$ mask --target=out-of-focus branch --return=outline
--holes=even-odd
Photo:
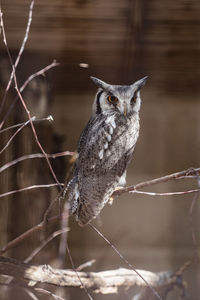
[[[31,81],[36,77],[42,75],[44,76],[45,72],[46,72],[52,68],[53,68],[59,65],[56,60],[52,60],[54,61],[49,65],[40,70],[33,74],[28,77],[28,78],[23,84],[20,88],[19,91],[20,89],[20,93],[24,92],[23,91],[29,83]]]
[[[63,229],[53,232],[52,235],[51,235],[41,243],[41,245],[34,250],[24,261],[24,263],[29,263],[43,248],[51,241],[56,237],[60,235],[64,232],[70,231],[69,230],[69,228],[63,228]]]
[[[27,122],[22,122],[24,123],[19,123],[8,127],[0,130],[0,134],[4,132],[8,131],[12,129],[20,127],[26,123]],[[34,119],[33,121],[34,123],[38,122],[47,121],[51,121],[49,122],[53,121],[53,118],[50,114],[48,117],[39,119]]]
[[[13,66],[11,75],[6,88],[2,101],[0,108],[0,115],[2,111],[6,100],[6,96],[9,89],[11,85],[13,78],[15,74],[15,71],[19,63],[20,59],[25,47],[29,34],[31,24],[32,20],[32,15],[34,3],[34,0],[32,0],[30,4],[28,21],[27,23],[26,30],[23,41],[22,42],[17,58],[14,65],[12,64]],[[12,62],[12,60],[9,49],[8,48],[6,37],[3,20],[3,14],[1,8],[1,4],[0,6],[0,24],[2,32],[3,40],[3,41],[6,47],[7,52],[9,57],[10,62]],[[2,126],[2,124],[0,124],[0,129]]]
[[[36,77],[42,75],[44,76],[46,72],[52,68],[53,68],[59,65],[60,64],[55,61],[57,60],[55,60],[49,65],[48,65],[42,69],[31,75],[28,78],[19,89],[20,93],[24,92],[23,91],[29,83],[31,81]],[[14,100],[13,102],[8,109],[8,111],[6,112],[0,125],[0,129],[2,127],[5,121],[10,114],[14,107],[18,99],[18,95],[17,95]],[[2,132],[1,130],[0,132]]]
[[[170,272],[165,272],[167,271],[157,273],[155,274],[159,274],[159,282],[156,287],[156,288],[163,300],[165,300],[170,292],[176,287],[178,287],[181,291],[182,296],[186,295],[185,294],[185,291],[187,287],[187,283],[183,280],[183,273],[191,266],[192,262],[193,261],[187,261],[185,264],[180,267],[178,271],[174,273]],[[151,293],[151,292],[148,286],[132,298],[132,300],[156,300],[156,299],[155,295]],[[181,296],[180,299],[182,299]]]
[[[23,98],[20,92],[17,81],[15,70],[15,65],[14,65],[7,42],[6,36],[3,19],[3,15],[0,6],[0,23],[2,31],[3,39],[6,49],[13,72],[14,83],[16,91],[30,122],[31,127],[34,137],[39,148],[44,155],[45,157],[51,173],[56,183],[59,184],[58,180],[47,155],[40,142],[33,123],[30,111],[29,111]],[[34,3],[34,0],[32,0],[30,5],[28,22],[27,26],[26,31],[22,45],[18,55],[17,60],[21,58],[20,57],[24,49],[25,43],[28,37],[31,22],[32,18],[32,11]]]
[[[98,272],[78,272],[81,282],[78,278],[76,273],[72,270],[55,269],[48,265],[35,265],[22,263],[13,259],[2,257],[0,257],[0,273],[4,275],[12,276],[17,279],[25,279],[28,285],[31,280],[31,284],[42,283],[51,284],[64,287],[71,287],[82,288],[81,281],[87,289],[92,289],[94,293],[109,294],[117,293],[120,287],[129,288],[135,286],[146,287],[143,293],[144,294],[149,297],[143,298],[141,292],[140,300],[144,299],[153,300],[155,297],[140,277],[131,270],[122,268],[118,269]],[[185,284],[182,277],[184,271],[190,266],[190,262],[188,262],[175,273],[166,271],[157,273],[155,273],[143,270],[137,270],[154,288],[158,290],[161,295],[163,300],[166,299],[167,294],[176,286],[184,288]]]
[[[35,120],[35,117],[30,118],[27,122],[26,122],[19,128],[17,129],[15,133],[14,133],[6,144],[0,152],[0,154],[2,154],[10,144],[11,142],[18,133],[28,124]]]
[[[10,191],[3,194],[0,194],[0,198],[8,196],[12,194],[14,194],[25,191],[34,189],[43,188],[48,188],[58,186],[64,186],[64,184],[60,183],[56,184],[58,183],[53,183],[55,184],[50,184],[38,185],[34,185],[19,189]]]
[[[41,153],[34,153],[36,154],[31,154],[22,156],[14,160],[9,162],[0,168],[0,173],[7,169],[8,168],[20,162],[28,159],[41,158],[45,158],[45,156]],[[74,154],[74,152],[66,151],[62,152],[53,154],[47,154],[48,159],[49,158],[53,158],[54,159],[58,157],[67,156],[73,156]]]
[[[28,237],[32,234],[35,233],[40,232],[44,227],[49,225],[50,224],[54,223],[60,220],[61,218],[59,215],[57,216],[55,216],[48,219],[48,222],[46,222],[42,221],[42,222],[32,227],[23,233],[22,234],[11,241],[1,249],[0,250],[0,254],[2,254],[6,252],[10,249],[16,246],[21,243]],[[62,217],[64,217],[63,215]]]

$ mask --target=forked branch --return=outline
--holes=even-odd
[[[182,171],[174,173],[164,176],[154,179],[138,183],[138,184],[133,185],[117,190],[113,193],[113,196],[118,196],[126,192],[132,192],[136,191],[136,193],[138,189],[156,184],[167,182],[171,180],[185,178],[190,178],[191,175],[198,176],[199,172],[200,172],[200,168],[189,168],[189,169]],[[193,192],[198,192],[199,190],[200,189],[196,190]]]

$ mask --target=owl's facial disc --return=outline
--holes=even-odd
[[[95,84],[100,88],[97,93],[93,107],[93,114],[99,114],[103,112],[118,112],[122,114],[126,117],[134,113],[138,113],[141,105],[140,90],[145,84],[147,77],[141,79],[130,85],[112,85],[105,82],[95,77],[91,77]]]

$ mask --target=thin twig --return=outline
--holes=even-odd
[[[195,226],[193,218],[194,208],[197,203],[197,201],[199,197],[200,193],[199,192],[195,194],[192,200],[189,210],[189,220],[191,228],[192,241],[194,249],[194,261],[198,261],[198,243],[197,239]],[[199,189],[200,187],[200,177],[199,172],[196,172],[196,179]]]
[[[143,194],[153,196],[168,196],[181,195],[193,193],[197,193],[200,192],[200,188],[196,189],[186,191],[174,192],[159,193],[153,192],[138,191],[138,190],[129,191],[132,193]]]
[[[20,93],[24,92],[23,91],[29,83],[30,81],[36,77],[41,75],[45,75],[45,71],[46,72],[52,68],[57,66],[60,64],[56,62],[56,60],[55,59],[52,63],[44,68],[29,76],[28,78],[20,88]],[[17,95],[14,100],[12,104],[11,104],[2,121],[0,125],[0,128],[2,128],[2,127],[5,122],[5,121],[13,109],[18,99],[18,95]]]
[[[91,267],[96,261],[96,259],[92,259],[92,260],[86,262],[80,265],[78,265],[80,266],[76,268],[77,271],[81,271],[86,268]]]
[[[60,202],[66,198],[66,196],[68,188],[68,182],[73,169],[74,164],[77,158],[77,154],[75,151],[74,154],[70,160],[70,164],[71,164],[69,168],[68,167],[68,171],[65,182],[66,182],[64,187],[59,193],[57,197],[51,202],[49,206],[46,210],[44,214],[44,218],[43,219],[44,221],[48,219],[48,215],[54,205],[58,202],[61,208]],[[61,215],[61,210],[60,213]]]
[[[24,261],[24,263],[29,263],[43,248],[52,240],[56,237],[60,235],[64,232],[68,232],[69,230],[69,228],[65,228],[54,232],[52,232],[54,233],[50,236],[44,241],[43,241],[41,245],[34,250]]]
[[[3,37],[5,45],[9,59],[11,65],[13,70],[13,74],[15,87],[16,90],[20,100],[30,121],[31,126],[33,134],[35,138],[37,144],[39,148],[44,155],[45,157],[51,173],[56,183],[59,184],[59,182],[55,174],[48,157],[47,157],[46,153],[43,148],[40,142],[39,141],[34,125],[31,119],[31,115],[25,103],[19,90],[16,76],[15,71],[15,67],[13,63],[12,59],[8,46],[4,27],[3,18],[1,11],[0,12],[0,18]],[[33,0],[30,7],[28,23],[24,39],[25,42],[23,42],[18,57],[20,58],[24,48],[26,40],[27,40],[30,27],[30,25],[32,18],[32,10],[34,2],[34,0]],[[22,48],[22,52],[21,50]]]
[[[138,189],[148,186],[152,185],[169,181],[173,179],[178,179],[184,176],[184,177],[190,175],[195,175],[197,171],[198,173],[200,170],[200,168],[191,168],[180,172],[172,173],[172,174],[161,177],[151,180],[150,180],[126,187],[118,190],[114,191],[113,196],[118,196],[126,192],[131,192]]]
[[[89,223],[88,225],[95,231],[99,234],[98,235],[102,237],[104,241],[111,246],[111,247],[117,254],[121,259],[123,261],[137,274],[139,278],[141,278],[149,289],[150,289],[157,299],[162,300],[161,296],[158,293],[155,288],[148,283],[148,282],[135,267],[131,264],[129,262],[119,251],[102,233],[93,225]]]
[[[35,120],[35,117],[33,117],[31,118],[27,121],[24,123],[23,124],[21,127],[16,130],[16,131],[11,137],[4,147],[0,152],[0,154],[2,154],[10,144],[11,142],[18,133],[28,124]]]
[[[34,0],[32,0],[30,4],[28,21],[27,23],[25,35],[16,60],[14,66],[14,68],[12,68],[12,72],[6,88],[2,101],[0,108],[0,114],[1,114],[3,109],[8,91],[10,88],[15,72],[16,69],[19,63],[20,59],[25,47],[29,34],[31,24],[32,20],[32,15],[34,3]],[[3,40],[4,43],[6,47],[10,62],[12,59],[10,53],[8,49],[7,42],[4,25],[3,20],[3,14],[0,5],[0,25],[2,30]],[[0,125],[0,129],[2,127],[1,123]],[[12,64],[13,66],[13,63]]]
[[[22,285],[20,281],[20,283],[13,283],[13,281],[12,281],[8,283],[7,282],[1,283],[0,284],[2,286],[10,287],[14,287],[19,288],[26,292],[31,299],[35,300],[39,300],[39,298],[32,292],[36,292],[44,294],[50,296],[54,299],[59,300],[67,300],[56,295],[49,291],[42,288],[33,287],[24,285]]]
[[[55,198],[56,199],[53,199],[47,208],[44,214],[43,220],[44,222],[48,222],[48,217],[49,213],[54,205],[55,204],[56,204],[58,200],[63,199],[63,193],[64,187]],[[61,214],[60,215],[61,217]]]
[[[35,129],[34,125],[32,121],[30,121],[31,126],[33,133],[34,136],[37,144],[39,148],[45,157],[50,170],[53,177],[56,183],[59,185],[59,182],[55,174],[51,164],[48,157],[41,144],[38,138],[38,136]],[[29,120],[31,120],[31,116],[30,112],[27,107],[18,88],[17,80],[15,75],[14,73],[14,78],[15,86],[16,90],[24,108],[28,116]]]
[[[55,60],[53,60],[53,62],[44,68],[29,76],[28,78],[23,84],[20,88],[20,90],[19,88],[21,94],[23,91],[29,83],[31,81],[36,77],[41,75],[45,75],[43,74],[52,68],[57,67],[55,66],[61,65]]]
[[[88,291],[79,274],[75,267],[70,251],[68,244],[68,242],[66,242],[66,247],[68,254],[72,267],[73,270],[76,275],[86,294],[90,300],[93,300],[93,298]]]
[[[17,128],[23,125],[24,123],[25,125],[25,122],[21,122],[23,123],[16,124],[8,127],[1,130],[0,129],[0,134],[12,129]],[[34,123],[38,122],[47,121],[51,121],[49,122],[53,121],[53,117],[51,115],[45,118],[37,119],[33,120]]]
[[[50,296],[54,299],[59,300],[67,300],[63,298],[59,296],[58,296],[51,292],[42,288],[34,288],[34,290],[43,294]]]
[[[0,173],[12,166],[18,163],[28,159],[42,158],[46,158],[45,157],[42,153],[37,153],[35,154],[31,154],[23,156],[20,157],[14,160],[9,162],[0,168]],[[74,155],[74,152],[66,151],[62,152],[53,154],[47,154],[48,159],[49,158],[53,158],[53,159],[64,156],[69,156]]]
[[[0,198],[8,196],[14,194],[25,191],[34,189],[43,188],[48,188],[58,186],[64,186],[64,184],[62,183],[53,183],[55,184],[50,184],[38,185],[34,185],[19,189],[10,191],[3,194],[0,194]]]
[[[54,60],[51,64],[42,69],[35,73],[29,76],[28,78],[20,88],[20,92],[21,94],[31,80],[38,76],[43,75],[49,70],[54,67],[58,66],[60,64],[55,61],[57,60]],[[12,104],[11,104],[2,121],[0,125],[0,128],[2,128],[2,127],[5,122],[5,121],[10,114],[14,107],[18,99],[18,95],[17,95],[14,100]],[[0,132],[1,134],[1,130]]]
[[[0,254],[4,254],[5,253],[10,249],[16,246],[27,238],[34,233],[39,232],[43,230],[44,226],[48,226],[48,225],[57,221],[60,220],[60,216],[58,215],[59,216],[55,216],[48,219],[48,222],[43,222],[43,221],[36,225],[32,227],[23,233],[22,234],[11,241],[0,250]]]
[[[67,242],[68,232],[63,230],[60,241],[59,246],[59,259],[60,267],[64,267],[64,264],[66,256],[66,246]],[[68,215],[68,218],[62,218],[61,223],[61,228],[63,229],[67,227],[68,226],[69,216],[69,205],[68,201],[65,201],[64,208],[64,215]]]
[[[31,299],[35,300],[39,300],[39,298],[32,292],[34,291],[29,290],[31,289],[25,288],[24,289],[25,291]]]

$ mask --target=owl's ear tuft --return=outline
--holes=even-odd
[[[142,88],[145,84],[147,80],[148,76],[145,76],[145,77],[137,81],[133,84],[131,85],[136,86],[137,86],[138,90]]]
[[[99,79],[95,77],[91,76],[90,77],[92,80],[96,85],[104,90],[109,90],[109,87],[110,85]]]

